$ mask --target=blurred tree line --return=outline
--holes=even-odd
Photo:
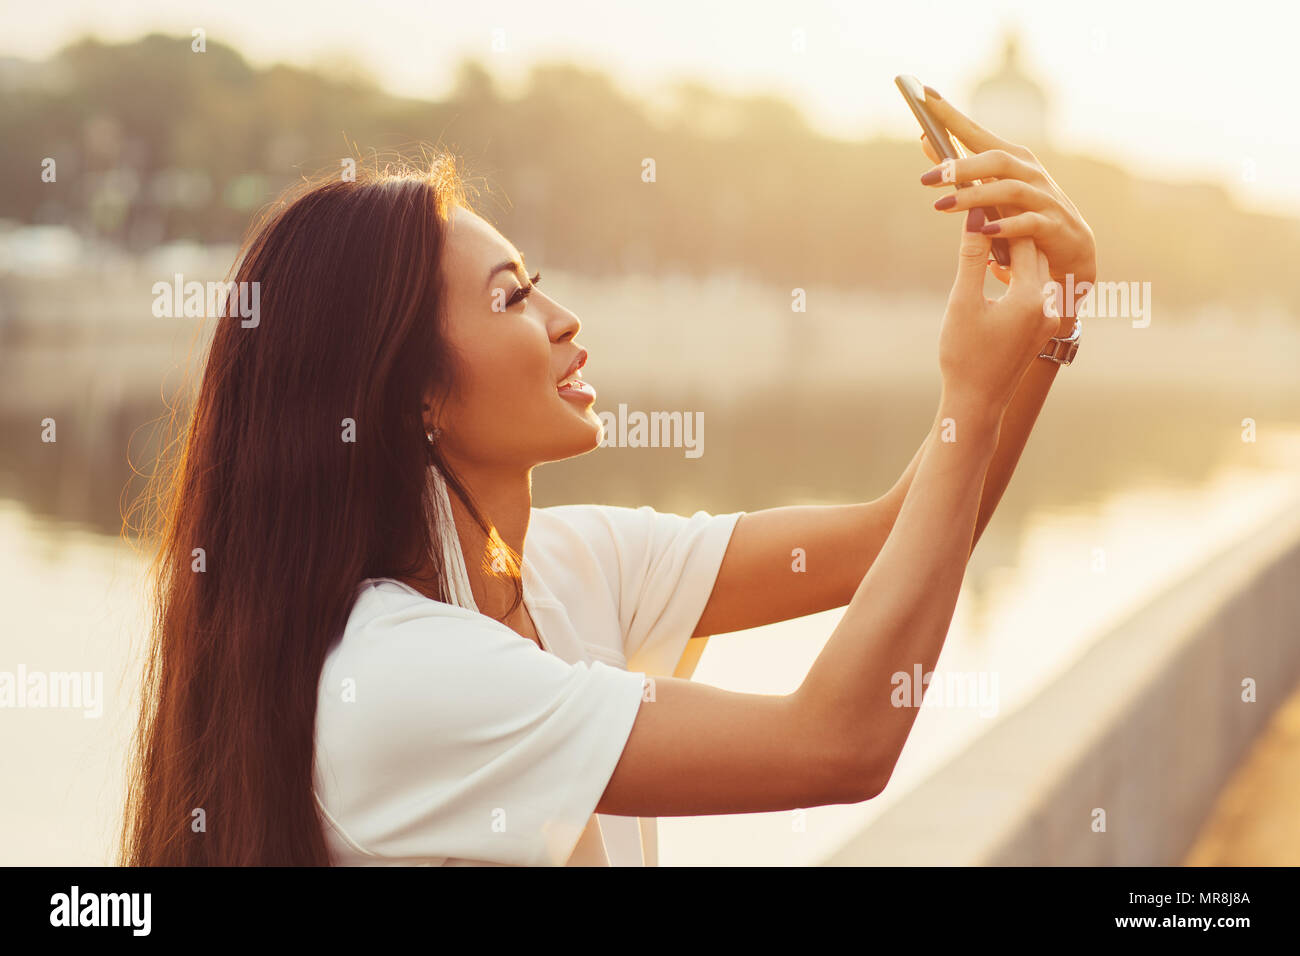
[[[26,223],[60,223],[138,251],[171,240],[231,242],[241,238],[255,210],[300,176],[340,168],[340,160],[435,143],[451,148],[485,189],[478,207],[527,255],[530,264],[594,273],[674,270],[701,275],[721,270],[753,275],[793,288],[817,283],[942,292],[950,282],[959,220],[930,210],[937,193],[917,183],[928,164],[917,141],[831,139],[810,129],[795,106],[771,96],[734,97],[691,82],[676,85],[667,106],[652,106],[621,92],[606,75],[567,64],[537,65],[520,97],[505,97],[481,61],[463,61],[451,96],[439,102],[395,97],[354,69],[253,68],[233,49],[214,42],[195,54],[189,38],[154,34],[121,45],[81,39],[42,64],[6,63],[0,109],[0,216]],[[1151,283],[1157,309],[1221,303],[1300,312],[1300,290],[1281,281],[1300,254],[1300,222],[1241,212],[1218,185],[1177,186],[1134,178],[1115,165],[1079,156],[1039,153],[1044,163],[1089,219],[1098,239],[1102,278]],[[57,183],[40,181],[42,159],[57,161]],[[655,183],[641,179],[646,158],[655,160]]]

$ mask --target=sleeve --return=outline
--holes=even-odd
[[[616,600],[627,668],[649,674],[689,677],[706,641],[699,639],[688,652],[688,643],[710,596],[737,521],[745,511],[717,515],[701,510],[689,516],[657,511],[647,505],[636,508],[601,505],[577,505],[552,508],[580,529],[596,554]]]
[[[370,621],[351,652],[330,663],[322,677],[328,684],[318,716],[318,734],[330,743],[323,768],[332,820],[360,852],[393,861],[451,858],[513,865],[563,865],[585,829],[620,757],[642,700],[644,675],[596,663],[568,664],[493,620],[468,612],[459,617],[410,607]],[[333,691],[350,679],[353,690],[350,702]]]

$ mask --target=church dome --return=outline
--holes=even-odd
[[[1014,32],[1008,32],[1004,39],[1001,65],[978,83],[972,97],[972,116],[981,124],[1005,139],[1031,147],[1045,145],[1047,138],[1048,99],[1042,88],[1025,70],[1021,61],[1019,40]]]

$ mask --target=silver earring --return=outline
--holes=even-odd
[[[432,443],[436,441],[436,439],[440,437],[441,433],[441,429],[436,427],[431,431],[426,432],[426,435],[428,442]]]

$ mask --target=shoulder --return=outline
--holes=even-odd
[[[699,510],[690,515],[659,511],[648,505],[637,507],[585,504],[575,504],[532,509],[528,541],[532,545],[535,531],[538,552],[581,549],[593,553],[606,567],[611,563],[636,569],[646,562],[673,552],[689,553],[697,550],[712,551],[711,545],[721,542],[724,547],[743,511],[721,514]]]
[[[536,533],[540,543],[551,545],[576,544],[593,547],[599,547],[609,543],[616,543],[632,533],[648,531],[663,514],[646,505],[634,508],[621,506],[589,504],[568,504],[532,509],[529,528],[530,541]]]
[[[431,599],[405,584],[390,578],[372,578],[362,581],[356,588],[354,601],[345,630],[345,634],[363,631],[371,624],[387,619],[396,614],[415,612],[426,616],[454,621],[462,620],[469,621],[483,616],[476,612],[454,605]]]
[[[370,732],[417,718],[446,729],[474,727],[476,721],[493,720],[514,701],[519,704],[563,695],[587,682],[591,670],[603,673],[604,665],[571,664],[546,651],[499,621],[468,609],[429,599],[395,582],[381,581],[362,585],[341,639],[329,652],[321,673],[319,719],[324,728],[365,726]]]
[[[637,583],[643,580],[656,554],[663,551],[672,540],[679,537],[683,527],[699,519],[658,511],[647,505],[636,507],[589,504],[568,504],[532,509],[526,547],[529,558],[562,597],[572,600],[588,592],[598,581],[606,587],[615,601],[627,608],[634,599]],[[701,511],[700,519],[711,518]]]
[[[639,558],[674,545],[691,545],[703,537],[728,536],[743,512],[716,514],[701,510],[689,515],[656,510],[648,505],[636,507],[588,504],[571,504],[531,509],[528,543],[536,542],[539,552],[579,548],[603,558]]]
[[[475,611],[428,598],[401,583],[388,579],[368,579],[360,584],[343,633],[326,658],[325,674],[342,667],[354,675],[367,673],[372,668],[383,674],[389,686],[418,674],[421,681],[437,677],[429,669],[432,664],[449,665],[485,654],[535,645],[502,623]],[[400,667],[404,662],[418,666],[413,670]]]
[[[518,635],[498,622],[477,612],[429,598],[399,582],[388,579],[368,579],[358,586],[355,599],[342,635],[333,647],[327,659],[327,667],[332,663],[380,653],[389,657],[410,654],[430,655],[463,643],[455,638],[471,633],[484,635],[484,641],[505,640]]]
[[[458,859],[515,863],[563,862],[572,849],[613,770],[640,705],[644,676],[593,662],[567,663],[492,618],[422,596],[395,581],[363,581],[342,637],[331,650],[322,669],[315,729],[315,784],[321,808],[343,842],[334,847],[343,859]],[[511,814],[511,834],[504,839],[489,824],[504,807]]]
[[[654,536],[654,530],[667,516],[646,505],[634,508],[621,506],[586,504],[569,504],[532,509],[526,548],[541,565],[583,571],[581,577],[589,579],[591,570],[600,569],[608,574],[611,570],[636,564]]]

